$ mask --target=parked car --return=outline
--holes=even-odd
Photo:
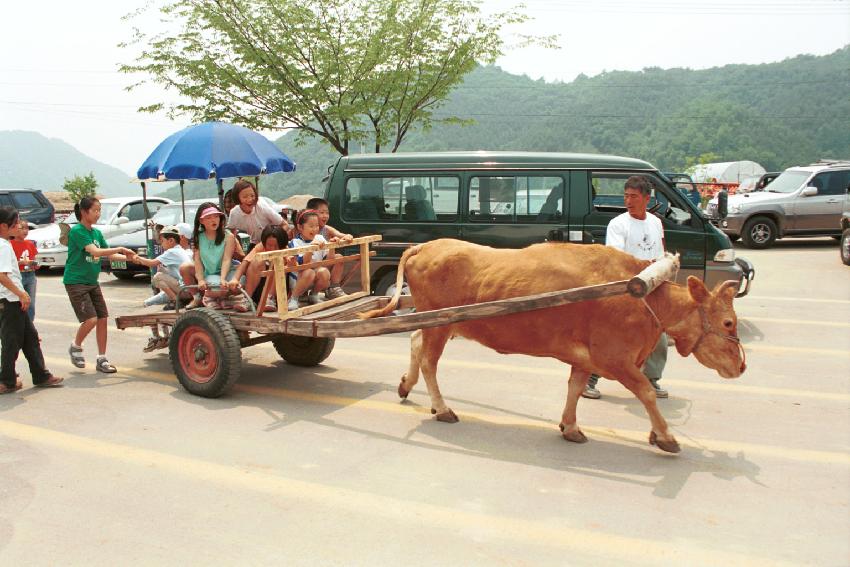
[[[104,235],[107,240],[111,237],[140,229],[143,225],[145,216],[141,197],[101,198],[101,214],[99,223],[95,225]],[[36,258],[43,269],[54,267],[64,267],[67,260],[67,247],[59,241],[63,231],[59,223],[54,223],[44,227],[29,231],[29,239],[35,241],[38,254]],[[159,197],[148,199],[149,216],[155,213],[162,206],[172,202],[168,199]],[[62,224],[69,226],[78,222],[74,214],[70,214],[64,220]]]
[[[749,177],[743,180],[738,186],[735,194],[742,194],[757,191],[761,191],[781,174],[781,172],[769,172],[759,176]]]
[[[370,276],[373,292],[382,296],[394,290],[399,257],[409,245],[441,238],[454,238],[500,248],[521,248],[537,242],[560,240],[581,243],[604,243],[608,222],[625,211],[623,193],[625,180],[631,175],[644,175],[654,188],[649,209],[659,217],[664,227],[667,249],[681,254],[680,281],[693,274],[711,285],[731,279],[741,283],[739,294],[746,295],[755,270],[745,259],[736,258],[730,240],[704,218],[691,201],[671,186],[670,182],[651,164],[639,160],[615,156],[561,153],[476,151],[457,152],[370,154],[342,156],[333,167],[323,195],[329,204],[333,227],[356,236],[379,233],[384,239],[374,244],[376,255]],[[348,284],[356,286],[358,272]]]
[[[786,170],[773,181],[762,191],[729,196],[726,217],[721,215],[716,197],[709,204],[705,212],[710,220],[733,240],[740,237],[746,246],[759,249],[771,247],[777,238],[792,237],[831,236],[837,239],[841,236],[839,220],[850,196],[850,161],[822,161],[803,167],[793,167]]]
[[[193,226],[198,206],[212,200],[208,198],[185,200],[185,221],[183,214],[184,208],[181,203],[175,202],[161,207],[151,219],[151,237],[154,241],[152,247],[152,258],[162,253],[159,243],[155,241],[155,235],[154,231],[161,227],[178,224],[184,222]],[[143,226],[137,230],[121,235],[107,238],[108,244],[112,247],[122,246],[136,251],[141,257],[148,257],[147,232]],[[131,279],[140,274],[150,274],[149,267],[122,261],[110,261],[105,257],[102,262],[103,271],[109,271],[116,277],[120,279]],[[243,249],[250,240],[247,234],[240,233]]]
[[[49,224],[55,222],[55,209],[52,203],[44,196],[40,190],[30,189],[0,189],[0,206],[10,206],[16,209],[22,219],[33,225],[37,226]]]
[[[151,238],[155,240],[153,232],[157,225],[162,226],[175,225],[183,222],[183,205],[177,201],[163,206],[154,214],[150,221],[151,231],[146,231],[144,226],[128,233],[107,238],[108,243],[112,248],[121,246],[134,250],[143,257],[148,257],[147,234],[151,232]],[[116,277],[120,279],[131,279],[138,274],[150,274],[148,267],[128,262],[114,261],[104,258],[102,264],[103,271],[109,271]],[[185,222],[193,225],[198,206],[211,199],[193,199],[185,201]],[[155,241],[153,252],[154,257],[162,252],[159,245]]]

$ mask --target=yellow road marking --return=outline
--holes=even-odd
[[[850,300],[834,299],[807,298],[797,297],[762,296],[747,296],[747,299],[760,300],[782,301],[797,302],[820,303],[850,304]]]
[[[286,399],[344,407],[352,407],[401,414],[408,413],[412,410],[423,415],[431,415],[428,407],[403,405],[398,402],[389,402],[371,399],[363,399],[244,384],[236,384],[234,390]],[[699,450],[720,451],[745,451],[766,456],[799,461],[850,465],[850,453],[801,449],[739,442],[720,441],[709,439],[691,439],[679,444]],[[556,423],[543,420],[537,420],[520,416],[487,414],[473,411],[463,411],[461,415],[465,419],[496,425],[528,427],[538,429],[554,430]],[[583,430],[590,433],[611,438],[621,443],[645,443],[649,432],[603,427],[587,427],[582,425]],[[133,378],[140,378],[167,383],[177,383],[176,377],[172,374],[137,368],[122,369],[115,375]],[[70,366],[69,360],[52,357],[45,357],[46,363]]]
[[[739,320],[743,319],[747,321],[773,323],[787,324],[820,326],[844,328],[850,328],[850,323],[844,322],[816,321],[791,319],[759,317],[755,317],[739,314]]]
[[[800,347],[780,346],[760,344],[753,344],[751,343],[744,346],[745,350],[757,352],[768,352],[774,354],[812,354],[850,358],[850,349],[830,349],[820,348]]]
[[[537,521],[492,514],[472,512],[461,509],[291,478],[242,466],[228,465],[70,434],[0,419],[0,433],[15,439],[61,451],[81,454],[158,471],[190,480],[194,486],[212,483],[298,501],[308,501],[335,509],[341,508],[365,517],[375,516],[416,524],[428,523],[434,527],[460,534],[485,531],[495,538],[569,549],[597,557],[601,555],[633,561],[637,558],[652,558],[653,562],[663,561],[684,564],[765,564],[766,558],[704,547],[692,540],[678,547],[674,541],[631,537],[599,530],[589,530],[576,527],[564,516]]]

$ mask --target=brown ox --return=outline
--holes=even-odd
[[[437,364],[447,340],[455,336],[467,337],[499,352],[555,358],[571,365],[567,399],[560,426],[564,439],[581,443],[587,440],[577,424],[576,406],[591,372],[619,381],[643,403],[651,420],[650,442],[671,453],[681,450],[657,407],[655,390],[640,369],[664,330],[675,340],[676,348],[683,357],[693,353],[701,364],[716,370],[723,378],[736,378],[746,369],[737,333],[737,319],[732,305],[738,283],[727,280],[710,293],[700,279],[690,276],[686,286],[664,283],[642,301],[627,295],[574,303],[552,308],[464,322],[418,330],[411,335],[411,365],[399,384],[399,395],[405,399],[423,372],[432,404],[432,411],[440,421],[457,422],[457,415],[444,403],[436,379]],[[396,295],[385,308],[362,314],[363,319],[388,314],[397,307],[403,275],[406,277],[417,312],[629,279],[650,264],[608,246],[558,243],[537,244],[521,250],[496,249],[450,239],[441,239],[408,249],[401,257]]]

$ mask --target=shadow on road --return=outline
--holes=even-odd
[[[446,397],[447,402],[520,418],[528,424],[506,424],[468,416],[456,410],[461,420],[457,425],[435,422],[426,408],[410,400],[399,406],[422,418],[413,428],[400,434],[342,423],[330,415],[345,407],[381,396],[382,400],[396,399],[395,386],[380,382],[356,382],[333,377],[339,370],[330,364],[307,369],[293,366],[281,361],[269,366],[244,361],[240,381],[229,394],[217,399],[202,398],[189,394],[177,383],[155,378],[92,378],[90,372],[76,380],[73,372],[67,387],[76,388],[119,386],[128,381],[146,381],[173,385],[172,397],[214,411],[250,406],[262,410],[271,420],[262,431],[270,432],[304,421],[407,446],[545,468],[649,488],[656,497],[676,498],[693,474],[707,473],[729,481],[743,477],[758,485],[759,466],[747,459],[743,452],[731,453],[685,447],[678,456],[660,453],[645,441],[640,442],[598,432],[588,432],[590,442],[582,446],[562,440],[556,424],[557,418],[550,420],[468,400]],[[690,401],[674,397],[664,401],[663,410],[671,425],[686,424],[690,415]],[[608,403],[620,404],[629,413],[646,418],[644,409],[638,400],[628,397],[606,396]],[[167,354],[146,359],[146,367],[139,369],[164,374],[172,374]]]

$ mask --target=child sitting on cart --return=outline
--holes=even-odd
[[[237,269],[233,277],[228,283],[228,287],[232,290],[238,289],[241,276],[245,275],[245,291],[251,297],[255,304],[259,305],[266,278],[261,272],[269,269],[269,262],[256,260],[256,254],[264,252],[278,250],[287,248],[289,240],[284,230],[279,225],[272,225],[263,229],[260,241],[246,256]],[[272,285],[263,311],[272,312],[278,310],[275,299],[276,287]]]
[[[288,305],[288,310],[294,310],[299,308],[298,298],[309,290],[308,299],[309,304],[317,304],[326,300],[318,294],[328,289],[331,279],[331,274],[327,267],[322,266],[314,269],[308,269],[289,273],[290,285],[292,290]],[[299,213],[296,222],[296,236],[289,243],[289,248],[313,245],[323,246],[328,242],[320,233],[319,214],[314,210],[307,209]],[[332,249],[321,249],[317,251],[297,255],[297,263],[302,265],[326,259],[332,259],[335,255]]]
[[[193,251],[194,276],[185,271],[181,272],[187,285],[197,284],[199,290],[202,295],[202,303],[205,307],[219,310],[231,308],[239,312],[247,312],[250,308],[247,298],[239,291],[227,289],[226,285],[229,280],[229,276],[234,267],[232,262],[234,249],[237,245],[235,236],[224,228],[224,213],[213,203],[209,202],[200,205],[194,222],[193,239],[195,247]],[[187,307],[194,307],[195,301]]]
[[[349,241],[353,239],[352,234],[343,233],[327,224],[330,217],[329,204],[325,199],[319,197],[315,197],[308,200],[306,206],[307,210],[315,210],[318,214],[320,230],[319,233],[326,241],[331,242]],[[326,299],[334,299],[346,295],[341,286],[343,275],[344,265],[341,263],[334,265],[331,269],[331,276],[330,285],[325,293]]]
[[[153,259],[144,258],[137,256],[133,259],[134,263],[158,269],[152,280],[153,285],[169,298],[163,310],[175,309],[178,298],[180,287],[183,283],[179,271],[181,265],[192,260],[191,251],[187,250],[181,246],[181,236],[180,229],[176,226],[166,226],[159,231],[159,242],[164,252]],[[148,352],[156,349],[168,347],[168,333],[160,334],[157,325],[152,325],[152,335],[143,351]]]

